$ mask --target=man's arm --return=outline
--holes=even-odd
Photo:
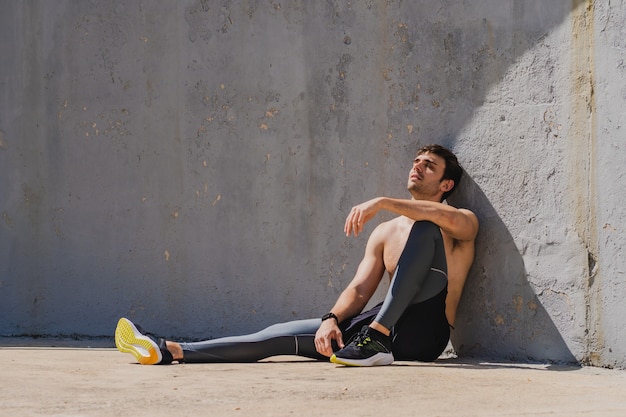
[[[385,269],[383,259],[384,225],[379,225],[371,234],[366,247],[364,256],[353,279],[340,295],[336,302],[330,311],[337,316],[339,321],[355,316],[361,312],[374,293],[381,280]],[[322,322],[320,327],[316,333],[315,342],[316,348],[319,353],[329,357],[333,354],[332,341],[336,341],[340,348],[344,346],[341,332],[336,321],[332,318]]]
[[[449,205],[432,201],[396,199],[384,197],[380,197],[365,202],[352,208],[346,220],[344,228],[347,236],[352,232],[356,236],[362,231],[365,223],[370,220],[381,210],[386,210],[416,220],[430,221],[436,224],[451,238],[461,241],[470,241],[474,240],[478,231],[478,221],[474,213],[465,209],[458,209]]]

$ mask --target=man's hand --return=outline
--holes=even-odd
[[[344,231],[348,237],[353,232],[355,237],[362,232],[365,223],[373,218],[379,210],[379,206],[380,198],[375,198],[353,207],[345,220]]]
[[[342,338],[342,333],[334,319],[329,319],[324,321],[323,321],[316,333],[315,338],[315,346],[317,351],[321,354],[328,357],[332,356],[333,352],[332,345],[332,341],[335,340],[339,348],[343,348],[344,344]]]

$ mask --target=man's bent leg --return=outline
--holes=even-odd
[[[380,311],[374,321],[389,330],[393,327],[408,306],[432,298],[441,292],[447,285],[447,266],[443,239],[439,227],[433,223],[424,221],[417,221],[413,226],[406,244],[401,255],[389,289]]]
[[[434,297],[447,287],[447,268],[442,236],[440,230],[435,224],[428,222],[415,222],[412,228],[400,258],[386,298],[375,320],[368,327],[364,326],[359,335],[344,348],[331,357],[332,362],[346,365],[363,366],[385,365],[393,362],[389,332],[409,305]]]

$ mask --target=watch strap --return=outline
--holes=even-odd
[[[339,319],[338,318],[333,312],[330,312],[322,316],[321,320],[324,321],[331,318],[335,319],[336,322],[339,323]]]

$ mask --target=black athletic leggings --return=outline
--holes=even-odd
[[[350,340],[361,328],[375,320],[392,330],[392,351],[396,360],[410,360],[433,361],[443,352],[449,340],[449,327],[445,314],[445,302],[447,291],[447,268],[443,242],[439,228],[432,223],[423,221],[414,223],[400,258],[385,300],[373,308],[340,323],[344,341]],[[185,363],[233,362],[253,362],[275,355],[297,355],[322,360],[327,358],[316,351],[314,343],[315,334],[321,323],[321,318],[293,321],[272,325],[259,332],[247,335],[228,337],[192,343],[181,343]]]

